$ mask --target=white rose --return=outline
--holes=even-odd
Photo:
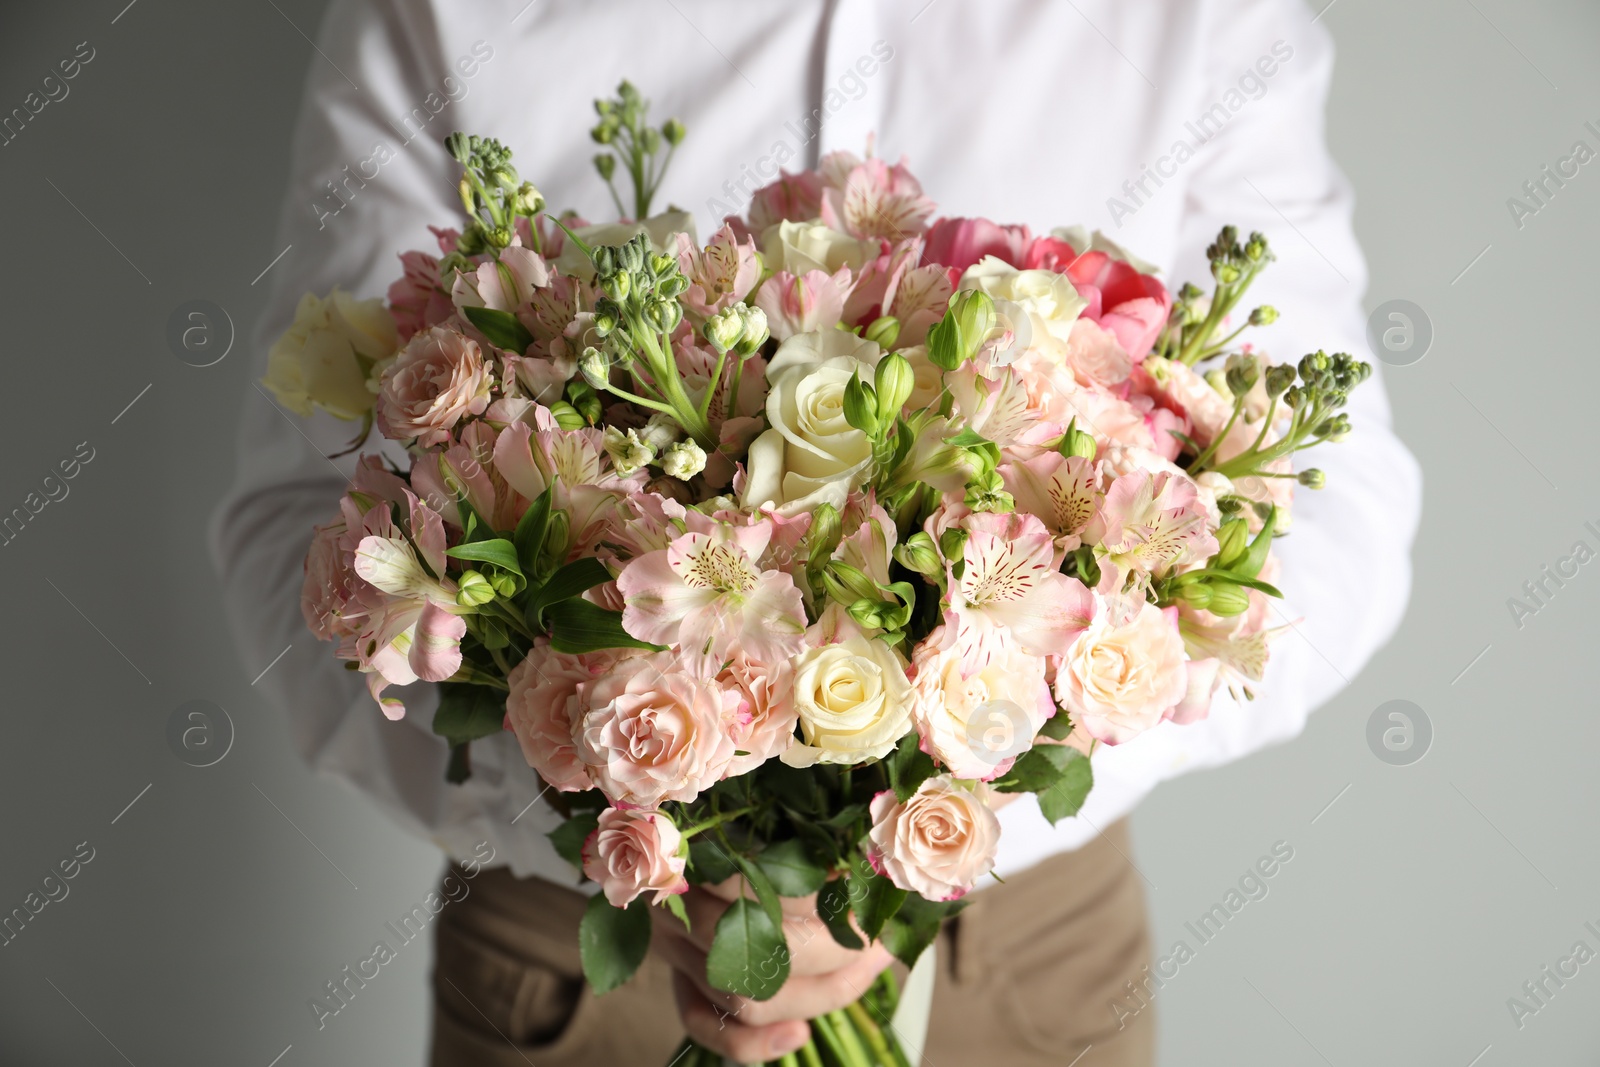
[[[1125,742],[1156,725],[1187,695],[1187,671],[1184,644],[1174,620],[1154,605],[1144,601],[1126,623],[1116,617],[1121,614],[1105,603],[1099,604],[1094,622],[1072,643],[1057,670],[1055,695],[1077,725],[1108,745]]]
[[[791,337],[780,346],[768,366],[766,413],[769,428],[753,441],[748,451],[743,499],[746,506],[770,505],[785,514],[796,514],[826,502],[842,510],[849,491],[866,478],[873,448],[866,435],[850,425],[844,414],[844,394],[847,383],[857,374],[870,383],[881,354],[879,346],[845,331],[832,329]]]
[[[905,412],[916,412],[932,406],[940,399],[944,387],[942,370],[930,360],[926,345],[919,344],[899,350],[899,354],[907,360],[913,372],[913,387],[904,406]]]
[[[925,748],[956,778],[990,780],[1010,769],[1016,758],[1030,747],[1039,730],[1056,709],[1046,681],[1046,664],[1043,658],[1025,653],[1010,644],[1000,644],[970,677],[963,677],[961,666],[963,655],[959,648],[938,649],[931,639],[916,650],[913,716]]]
[[[639,222],[598,224],[574,229],[574,233],[589,247],[622,245],[639,233],[647,233],[653,251],[659,254],[676,253],[677,247],[676,233],[688,234],[691,244],[697,246],[693,216],[684,210],[670,210]],[[588,281],[595,277],[594,267],[588,256],[569,238],[554,262],[559,272]]]
[[[286,407],[304,417],[312,414],[313,406],[320,407],[339,418],[349,420],[363,417],[375,404],[375,393],[367,383],[373,366],[394,356],[400,344],[394,321],[381,299],[358,300],[336,288],[325,300],[307,293],[297,305],[295,321],[270,348],[267,375],[261,380]]]
[[[803,222],[783,221],[768,228],[763,237],[763,254],[767,269],[773,272],[786,271],[798,277],[814,269],[831,275],[846,265],[854,272],[881,253],[882,243],[877,240],[858,240],[828,227],[819,221]]]
[[[993,868],[1001,830],[997,817],[984,800],[984,786],[972,791],[944,776],[927,779],[905,803],[898,803],[893,791],[880,792],[869,806],[873,824],[868,841],[869,858],[897,887],[917,893],[931,902],[959,899]]]
[[[964,272],[957,289],[977,289],[998,300],[1010,301],[1029,313],[1036,338],[1043,333],[1064,345],[1069,340],[1073,324],[1087,305],[1067,276],[1048,270],[1019,270],[995,256],[988,256]]]
[[[865,636],[846,622],[837,642],[808,649],[794,659],[793,702],[799,721],[803,743],[794,743],[778,757],[790,767],[807,767],[819,762],[853,764],[886,756],[910,728],[911,690],[899,652],[882,640]]]

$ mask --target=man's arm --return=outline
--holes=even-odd
[[[363,680],[308,634],[299,609],[302,563],[314,524],[331,520],[356,457],[325,458],[345,448],[356,427],[320,412],[307,420],[283,411],[257,387],[243,398],[235,485],[213,518],[212,550],[223,579],[232,626],[246,663],[267,663],[290,645],[293,650],[256,686],[287,715],[296,748],[313,767],[348,780],[406,826],[464,858],[486,839],[518,873],[568,871],[543,836],[543,805],[511,824],[540,788],[507,736],[473,743],[474,776],[462,787],[445,784],[446,745],[429,730],[435,699],[434,687],[418,685],[403,695],[409,711],[401,722],[388,722],[367,693]],[[441,48],[432,5],[422,0],[376,3],[335,0],[319,36],[294,137],[288,184],[275,247],[293,246],[267,277],[272,286],[268,306],[251,339],[252,379],[262,375],[269,345],[292,320],[296,301],[308,290],[322,295],[337,286],[360,297],[380,296],[400,271],[398,252],[433,246],[427,226],[454,223],[461,209],[450,197],[452,165],[440,142],[466,116],[461,107],[419,132],[405,117],[456,72]],[[403,462],[394,446],[374,437],[367,444]]]

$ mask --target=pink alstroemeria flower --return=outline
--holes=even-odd
[[[1099,508],[1101,499],[1094,461],[1080,456],[1065,457],[1053,449],[1030,459],[1000,464],[998,472],[1015,501],[1016,510],[1037,516],[1054,536],[1057,563],[1083,542],[1081,536]]]
[[[921,186],[903,161],[891,166],[878,157],[861,161],[849,152],[834,152],[823,160],[820,167],[825,185],[820,204],[820,217],[826,225],[859,238],[879,238],[895,241],[921,233],[936,206],[935,202],[924,194]]]
[[[852,276],[848,267],[841,267],[833,276],[819,270],[808,271],[800,278],[787,271],[778,271],[759,287],[752,302],[765,313],[772,337],[781,342],[793,336],[832,328],[839,323],[844,311],[845,301],[852,288]]]
[[[677,234],[677,256],[681,272],[691,282],[682,299],[685,311],[694,322],[702,323],[711,316],[744,299],[754,288],[761,273],[754,240],[740,242],[731,227],[726,224],[713,235],[703,251],[684,233]]]
[[[960,577],[950,571],[947,640],[962,649],[962,671],[969,676],[1008,638],[1028,654],[1040,656],[1062,655],[1093,617],[1093,596],[1082,583],[1057,571],[1054,540],[1049,529],[1033,514],[972,513],[960,521],[967,534]]]
[[[806,625],[802,594],[788,574],[777,570],[760,571],[758,564],[774,531],[770,520],[742,527],[719,522],[708,532],[685,532],[660,551],[648,553],[627,563],[616,582],[624,598],[623,627],[631,636],[647,642],[682,646],[689,655],[706,655],[719,663],[737,652],[758,663],[775,663],[801,651]]]
[[[1219,549],[1195,483],[1180,472],[1135,469],[1114,479],[1090,537],[1103,548],[1101,592],[1108,595],[1118,590],[1129,572],[1146,575],[1166,567],[1207,559]]]

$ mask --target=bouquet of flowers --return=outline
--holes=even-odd
[[[1293,453],[1350,431],[1341,407],[1370,366],[1322,351],[1277,365],[1239,337],[1277,312],[1239,303],[1272,256],[1265,238],[1224,229],[1209,250],[1212,288],[1168,290],[1147,266],[1099,234],[941,217],[905,164],[835,152],[814,171],[783,174],[701,246],[686,212],[650,213],[653,194],[685,130],[675,119],[653,128],[636,89],[597,103],[597,168],[624,219],[607,225],[550,213],[496,140],[453,134],[465,223],[434,231],[440,252],[408,252],[387,301],[305,296],[293,326],[272,349],[267,383],[288,407],[358,420],[404,448],[409,470],[363,458],[332,522],[317,528],[306,564],[304,618],[367,682],[384,715],[405,714],[387,685],[440,684],[433,729],[451,743],[450,779],[470,775],[469,742],[508,728],[565,821],[551,836],[557,850],[598,885],[579,931],[586,975],[599,993],[625,982],[646,955],[653,921],[688,922],[680,895],[691,884],[737,883],[740,894],[716,923],[705,976],[712,987],[763,1000],[789,973],[780,897],[814,897],[820,922],[846,947],[877,939],[909,967],[995,862],[1002,802],[1029,793],[1050,822],[1075,815],[1091,788],[1093,747],[1131,742],[1161,722],[1201,719],[1221,687],[1249,697],[1267,662],[1274,538],[1288,531],[1294,485],[1321,487],[1320,471],[1290,469]],[[784,1063],[903,1064],[890,1019],[898,991],[886,975],[852,1008],[813,1020],[813,1042]],[[680,1063],[716,1062],[692,1043]]]

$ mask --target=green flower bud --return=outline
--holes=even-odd
[[[805,539],[808,560],[815,565],[825,561],[830,557],[840,541],[842,529],[838,509],[830,504],[824,503],[817,506],[812,512],[812,520]]]
[[[741,305],[735,305],[724,309],[708,318],[702,330],[703,336],[717,353],[723,353],[733,348],[742,337],[745,329],[744,316],[737,310]]]
[[[880,360],[875,373],[875,386],[877,397],[877,417],[883,425],[892,424],[903,408],[914,387],[914,372],[908,360],[898,353],[889,353]]]
[[[616,131],[616,123],[603,121],[591,129],[590,136],[597,144],[608,145],[612,142]]]
[[[621,271],[599,278],[600,287],[605,296],[614,301],[620,303],[626,300],[632,290],[632,275]]]
[[[843,403],[845,416],[850,425],[871,437],[877,437],[880,432],[880,422],[878,416],[878,401],[873,387],[861,381],[859,377],[853,377],[846,383]]]
[[[468,164],[472,152],[470,135],[457,131],[448,135],[445,140],[445,147],[454,160],[464,166]]]
[[[1305,356],[1299,361],[1298,367],[1301,379],[1308,384],[1313,383],[1319,376],[1330,368],[1331,364],[1329,358],[1325,352],[1319,351]]]
[[[618,268],[616,248],[611,246],[600,246],[592,249],[592,259],[597,275],[603,278],[616,272]]]
[[[931,536],[926,531],[919,531],[895,548],[893,554],[896,560],[913,572],[924,575],[934,575],[942,572],[942,563]]]
[[[509,598],[515,596],[520,590],[520,579],[514,574],[502,571],[494,574],[490,579],[490,583],[501,596]]]
[[[956,295],[950,309],[954,314],[960,329],[960,335],[964,348],[963,362],[973,357],[996,325],[996,314],[992,297],[979,290],[966,290]]]
[[[1195,582],[1180,587],[1176,594],[1177,599],[1193,608],[1203,610],[1208,608],[1212,600],[1212,587],[1202,582]]]
[[[495,592],[487,578],[480,571],[468,570],[459,578],[456,603],[463,608],[475,608],[491,601],[495,598]]]
[[[645,306],[646,317],[655,328],[664,333],[671,334],[682,320],[683,313],[681,305],[674,299],[653,298]]]
[[[964,550],[968,537],[967,531],[957,527],[952,527],[944,531],[939,538],[939,551],[946,561],[952,561],[964,559]]]
[[[1236,265],[1224,260],[1217,260],[1212,263],[1211,271],[1216,281],[1222,285],[1231,285],[1238,281],[1242,273]]]
[[[1280,396],[1295,382],[1295,368],[1286,364],[1278,364],[1268,367],[1265,378],[1265,388],[1270,399]]]
[[[602,180],[610,182],[614,174],[616,163],[615,157],[610,153],[600,153],[593,156],[593,163]]]
[[[603,446],[612,461],[613,468],[618,475],[626,476],[644,467],[656,459],[656,451],[641,439],[637,430],[630,428],[625,431],[613,426],[607,426],[604,431]]]
[[[669,145],[676,146],[682,142],[686,135],[686,129],[680,120],[670,117],[662,126],[661,133]]]
[[[561,429],[570,431],[583,428],[588,424],[583,416],[570,404],[564,401],[556,401],[550,405],[549,409],[557,424]]]
[[[610,360],[605,352],[593,346],[585,348],[579,359],[579,370],[584,380],[592,389],[603,390],[609,385],[610,373]]]
[[[1297,480],[1300,485],[1312,489],[1322,489],[1326,481],[1325,474],[1321,469],[1310,468],[1298,473]]]
[[[1249,530],[1247,522],[1241,518],[1233,518],[1224,522],[1218,530],[1217,537],[1219,547],[1215,561],[1216,567],[1227,568],[1243,557],[1249,546]]]
[[[639,272],[643,269],[648,251],[647,238],[642,234],[638,234],[616,247],[617,269],[631,273]]]
[[[892,316],[881,316],[868,325],[863,335],[866,340],[872,341],[885,350],[891,349],[900,334],[901,325],[898,319]]]
[[[531,218],[544,209],[545,201],[541,193],[532,183],[525,182],[519,187],[515,206],[518,213]]]
[[[647,261],[651,275],[660,277],[678,272],[678,261],[675,255],[650,251],[647,256]],[[636,240],[643,240],[642,235]]]
[[[1268,305],[1263,305],[1254,309],[1249,316],[1249,325],[1258,327],[1270,325],[1278,320],[1278,312],[1275,307]]]
[[[1259,376],[1259,367],[1255,359],[1251,356],[1239,353],[1227,357],[1224,375],[1225,383],[1230,393],[1236,397],[1243,396],[1253,388]]]
[[[1098,454],[1098,446],[1093,436],[1076,428],[1076,422],[1074,416],[1057,449],[1061,454],[1069,458],[1075,456],[1092,460]]]
[[[1219,616],[1229,617],[1242,614],[1249,609],[1250,603],[1247,589],[1229,582],[1217,581],[1209,583],[1211,598],[1207,610]]]
[[[640,139],[640,146],[647,155],[654,155],[659,151],[662,140],[660,132],[651,126],[641,130]]]
[[[602,415],[602,405],[598,394],[591,388],[584,385],[584,391],[580,394],[574,395],[572,401],[573,405],[588,425],[592,426],[598,423]],[[574,383],[581,385],[585,383]]]
[[[1266,237],[1258,232],[1252,232],[1244,249],[1245,256],[1253,263],[1259,263],[1271,257]]]
[[[756,353],[765,343],[770,336],[767,318],[763,310],[752,305],[734,305],[743,309],[741,313],[744,321],[744,328],[742,336],[735,346],[735,350],[739,355],[747,357]]]

